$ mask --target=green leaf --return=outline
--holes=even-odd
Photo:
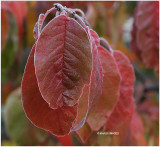
[[[5,124],[7,133],[8,133],[9,137],[19,145],[38,145],[39,142],[44,141],[44,140],[46,136],[46,132],[34,126],[28,119],[25,114],[22,106],[21,97],[21,93],[20,88],[18,88],[10,94],[7,100],[5,108],[4,117]]]
[[[15,59],[17,51],[18,51],[18,38],[17,36],[18,32],[15,20],[13,18],[9,17],[10,19],[10,29],[11,27],[9,34],[9,36],[4,49],[2,53],[1,60],[1,68],[2,78],[3,82],[7,80],[8,78],[7,79],[8,73],[8,71],[12,65]]]

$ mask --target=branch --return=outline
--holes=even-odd
[[[146,86],[144,89],[144,93],[152,91],[159,92],[159,85],[152,85],[150,86]]]

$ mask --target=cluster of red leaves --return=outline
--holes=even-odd
[[[23,1],[19,2],[15,1],[11,1],[5,2],[7,1],[2,1],[1,6],[2,11],[1,9],[2,16],[1,21],[2,19],[2,25],[1,23],[2,27],[2,36],[1,40],[2,44],[2,51],[4,47],[7,39],[8,38],[9,30],[9,21],[7,15],[8,11],[9,12],[14,15],[15,18],[17,22],[19,33],[19,37],[22,37],[23,33],[23,19],[26,17],[27,13],[27,6],[26,2]]]
[[[121,144],[121,143],[126,135],[129,128],[132,117],[132,116],[134,109],[134,101],[132,97],[133,91],[133,87],[135,79],[134,74],[133,68],[128,59],[124,54],[119,51],[113,51],[112,55],[106,50],[102,47],[99,47],[99,51],[101,62],[102,64],[104,77],[103,78],[103,89],[102,94],[99,99],[96,105],[91,110],[89,114],[85,125],[80,129],[76,132],[79,136],[82,141],[82,142],[86,142],[88,138],[88,140],[92,138],[92,134],[96,131],[99,131],[101,128],[103,131],[112,132],[119,132],[120,135],[116,138],[117,142],[115,143]],[[87,134],[86,132],[87,129]],[[113,141],[111,144],[112,145]]]
[[[62,11],[60,15],[57,16],[53,19],[42,29],[43,22],[49,11],[45,14],[41,14],[35,26],[34,35],[36,41],[29,56],[24,73],[22,83],[22,99],[25,112],[27,116],[33,124],[58,136],[64,136],[74,131],[80,138],[82,142],[85,142],[91,134],[103,128],[106,131],[118,131],[120,134],[120,143],[123,135],[125,136],[130,125],[131,119],[134,109],[134,101],[132,96],[133,92],[133,87],[135,79],[133,68],[128,59],[124,54],[119,51],[113,51],[110,47],[110,51],[109,51],[101,46],[99,36],[90,28],[84,24],[79,17],[82,25],[72,18],[70,18],[66,12]]]
[[[146,67],[150,68],[154,68],[157,72],[158,74],[159,68],[159,1],[147,1],[149,2],[141,1],[143,2],[139,2],[137,7],[135,11],[134,18],[134,22],[133,26],[132,35],[131,47],[134,52],[137,56],[143,63]]]

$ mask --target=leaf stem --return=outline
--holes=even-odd
[[[57,10],[58,11],[62,11],[64,14],[64,10],[65,11],[72,15],[75,19],[79,20],[83,27],[86,28],[86,26],[89,26],[90,28],[90,26],[87,20],[86,19],[85,15],[83,11],[79,9],[73,9],[65,7],[58,3],[55,3],[54,6]],[[83,16],[82,17],[75,13],[77,12],[79,13]]]

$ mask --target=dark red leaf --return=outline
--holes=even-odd
[[[92,68],[92,58],[91,49],[89,41],[87,34],[83,28],[74,20],[64,15],[60,15],[47,24],[43,30],[39,38],[36,46],[35,59],[35,66],[38,83],[41,93],[43,97],[47,102],[51,108],[55,109],[59,106],[61,107],[65,105],[68,106],[72,106],[76,104],[82,92],[84,85],[89,83],[90,76]]]
[[[55,110],[50,108],[48,104],[42,97],[39,91],[38,85],[37,84],[37,80],[35,75],[34,60],[35,45],[34,45],[29,57],[24,73],[22,83],[22,100],[24,109],[27,116],[33,124],[37,125],[36,126],[49,131],[54,134],[60,136],[65,135],[69,133],[72,126],[72,124],[76,117],[77,111],[77,103],[76,105],[71,107],[67,106],[62,106],[62,107]]]

